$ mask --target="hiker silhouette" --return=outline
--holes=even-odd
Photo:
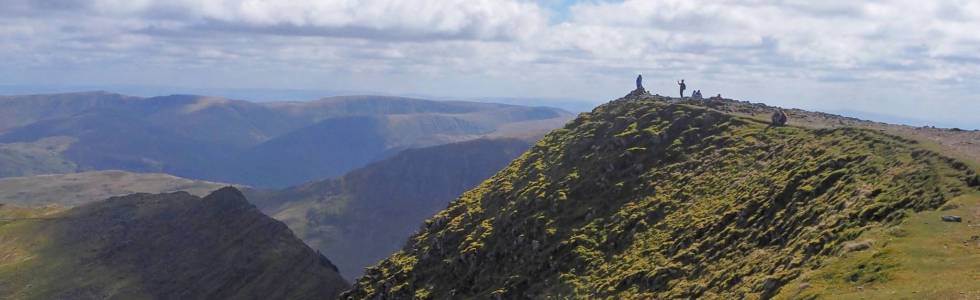
[[[643,90],[642,82],[643,78],[642,79],[642,74],[639,74],[637,78],[636,79],[636,89],[639,90]]]
[[[683,78],[678,83],[680,91],[680,96],[683,100],[684,96],[684,92],[686,88],[686,85]]]

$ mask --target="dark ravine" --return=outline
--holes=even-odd
[[[316,181],[294,187],[273,191],[246,190],[249,199],[267,213],[289,225],[298,236],[336,263],[345,277],[352,279],[359,277],[365,269],[398,250],[424,220],[440,210],[461,193],[474,187],[497,172],[531,146],[528,141],[513,139],[481,139],[477,140],[403,151],[392,157],[353,171],[342,177]]]
[[[770,298],[804,270],[819,267],[825,259],[842,251],[844,243],[862,234],[870,225],[902,221],[910,212],[937,208],[952,197],[977,190],[977,174],[966,165],[928,150],[911,140],[861,128],[814,129],[794,127],[771,128],[756,119],[724,113],[706,107],[704,102],[667,102],[664,98],[646,96],[620,99],[601,106],[550,134],[496,175],[463,195],[429,220],[399,251],[366,272],[342,298],[355,299],[541,298],[547,295],[554,298],[664,299],[677,298]]]
[[[331,299],[349,286],[331,262],[296,238],[286,225],[263,214],[246,200],[238,190],[228,187],[201,198],[182,192],[163,194],[137,194],[107,199],[43,217],[0,223],[0,247],[6,255],[0,258],[0,298],[12,299]]]

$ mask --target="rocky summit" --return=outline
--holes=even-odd
[[[330,299],[348,287],[331,262],[304,244],[282,223],[266,216],[248,202],[238,190],[228,187],[201,198],[182,192],[163,194],[136,194],[83,205],[66,211],[33,215],[0,210],[0,299]]]
[[[959,195],[977,193],[977,174],[965,164],[932,151],[916,141],[877,131],[852,127],[815,129],[801,126],[770,127],[767,119],[722,112],[700,101],[667,101],[657,96],[631,95],[584,113],[563,128],[552,132],[502,171],[452,202],[447,208],[425,222],[401,250],[367,271],[342,298],[349,299],[489,299],[554,298],[662,299],[685,298],[729,299],[774,297],[807,270],[819,270],[832,258],[859,247],[850,246],[857,237],[881,224],[898,224],[916,212],[938,208]],[[878,270],[862,263],[861,275]]]

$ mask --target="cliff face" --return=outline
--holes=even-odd
[[[39,218],[26,218],[0,224],[0,268],[0,298],[57,299],[318,299],[333,297],[348,286],[328,260],[301,242],[284,224],[266,216],[253,206],[235,188],[223,188],[201,199],[183,192],[164,194],[138,194],[112,198]]]
[[[650,99],[622,99],[606,104],[548,135],[509,166],[428,220],[404,248],[368,271],[343,298],[358,299],[378,297],[383,299],[492,297],[513,298],[552,296],[559,298],[715,298],[770,297],[806,269],[817,267],[828,257],[840,252],[844,244],[877,223],[901,221],[910,211],[936,208],[952,197],[978,188],[978,176],[963,164],[924,149],[913,141],[869,130],[849,128],[815,130],[795,127],[770,128],[760,121],[718,112],[693,103],[673,104]]]

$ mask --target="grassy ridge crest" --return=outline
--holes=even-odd
[[[372,268],[344,296],[349,299],[458,298],[542,298],[710,298],[771,297],[804,270],[817,267],[873,224],[901,221],[909,212],[936,208],[953,197],[976,188],[980,179],[965,165],[920,147],[913,141],[867,129],[848,128],[815,130],[795,127],[770,128],[755,120],[721,113],[693,103],[679,104],[650,99],[620,99],[599,107],[551,133],[500,173],[463,195],[424,224],[402,250]]]

